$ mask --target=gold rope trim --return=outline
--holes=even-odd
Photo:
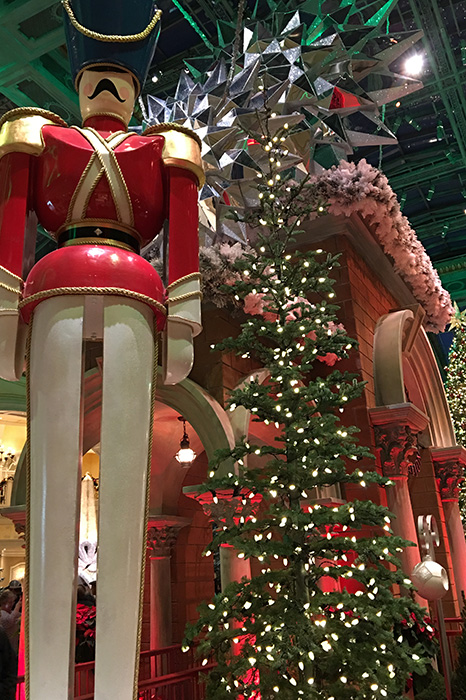
[[[136,653],[134,681],[133,700],[137,700],[139,697],[138,678],[139,672],[139,663],[141,644],[141,638],[143,611],[143,598],[144,594],[147,551],[148,526],[150,502],[150,482],[153,444],[153,430],[156,396],[156,391],[158,364],[158,333],[156,319],[154,318],[153,332],[154,336],[154,352],[152,372],[151,402],[150,411],[150,423],[148,447],[148,453],[146,479],[146,497],[144,519],[144,528],[141,571],[139,601],[138,629]]]
[[[142,136],[147,136],[157,134],[161,134],[165,131],[169,131],[171,130],[180,132],[185,134],[192,138],[199,146],[202,150],[202,142],[199,136],[192,130],[176,123],[165,122],[156,125],[150,126],[142,133]]]
[[[179,296],[169,297],[168,302],[171,303],[193,298],[198,298],[203,299],[203,295],[202,292],[198,291],[191,291],[193,292],[188,292]]]
[[[200,280],[201,278],[201,273],[199,272],[193,272],[178,279],[167,286],[167,291],[168,291],[183,283],[191,280],[196,279]]]
[[[31,492],[31,478],[30,474],[31,458],[31,410],[30,387],[30,354],[33,328],[34,312],[30,320],[27,339],[26,350],[26,416],[27,426],[26,449],[26,515],[25,538],[25,550],[26,554],[24,603],[25,609],[25,694],[26,700],[30,699],[29,654],[29,581],[30,559],[30,514]]]
[[[2,265],[0,265],[0,270],[5,272],[10,276],[19,281],[22,283],[23,281],[23,279],[19,276],[13,273]]]
[[[68,15],[70,21],[77,31],[81,33],[85,36],[92,39],[104,42],[115,43],[125,43],[141,41],[147,37],[152,31],[160,19],[163,12],[158,8],[150,22],[144,30],[136,34],[128,35],[107,35],[90,30],[79,23],[74,14],[70,4],[70,0],[62,0],[62,3]]]
[[[70,240],[63,243],[61,247],[67,247],[81,245],[105,245],[114,247],[122,249],[129,252],[134,253],[136,249],[127,244],[112,239],[102,238],[98,238],[90,237],[76,240]]]
[[[44,299],[62,295],[81,295],[85,294],[100,295],[114,295],[126,297],[141,301],[155,307],[159,311],[165,315],[168,314],[165,306],[156,300],[143,294],[122,288],[112,287],[61,287],[53,289],[40,291],[20,301],[19,306],[20,309],[34,302]]]
[[[6,112],[0,120],[0,129],[4,123],[12,119],[19,118],[23,116],[33,116],[35,115],[42,116],[60,126],[68,127],[67,123],[60,117],[51,111],[36,107],[19,107]]]
[[[17,295],[20,296],[20,290],[17,289],[2,282],[0,282],[0,287]]]

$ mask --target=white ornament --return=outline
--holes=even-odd
[[[436,521],[433,515],[419,516],[417,525],[418,529],[420,549],[423,555],[423,560],[415,566],[411,575],[411,579],[413,583],[417,588],[420,595],[427,600],[438,600],[444,596],[449,588],[448,574],[443,566],[435,561],[435,557],[434,548],[439,546],[440,542],[439,532]]]
[[[437,600],[443,597],[449,589],[449,584],[447,572],[443,566],[437,562],[429,559],[426,559],[415,566],[412,573],[411,578],[412,582],[417,588],[420,595],[427,600]]]

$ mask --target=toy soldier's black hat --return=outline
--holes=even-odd
[[[80,74],[85,68],[102,64],[114,66],[128,70],[136,79],[140,90],[145,80],[154,54],[160,30],[160,20],[161,11],[157,9],[154,0],[63,0],[65,31],[72,74],[76,85],[79,79]]]

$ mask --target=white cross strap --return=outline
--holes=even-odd
[[[134,227],[133,209],[127,186],[113,150],[127,138],[133,135],[132,133],[117,133],[106,140],[92,128],[86,128],[72,127],[78,130],[93,148],[93,152],[87,165],[81,176],[75,191],[71,199],[68,213],[67,222],[85,220],[89,201],[102,175],[106,176],[115,206],[118,221],[129,227]]]

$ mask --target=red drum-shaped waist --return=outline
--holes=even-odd
[[[24,287],[22,310],[24,320],[28,322],[33,309],[43,299],[62,294],[102,294],[117,295],[142,301],[152,308],[156,316],[158,331],[164,327],[165,315],[163,307],[165,296],[164,288],[160,277],[151,265],[138,254],[112,246],[89,244],[68,246],[49,253],[34,266],[29,274]]]

